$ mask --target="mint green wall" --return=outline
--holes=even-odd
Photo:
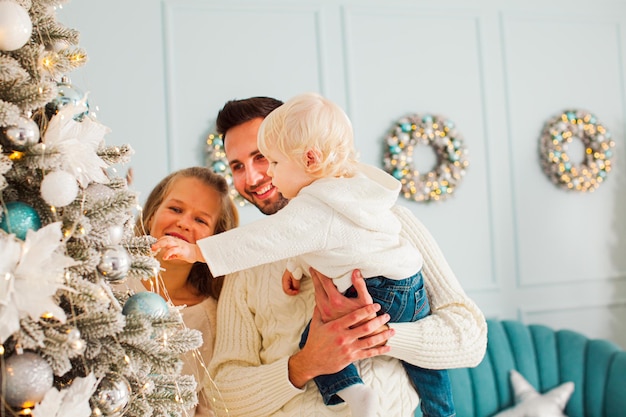
[[[578,330],[590,336],[611,338],[626,348],[626,221],[624,136],[626,124],[626,1],[454,1],[448,0],[412,1],[335,0],[270,1],[146,0],[96,2],[85,0],[72,0],[59,13],[60,20],[80,31],[90,59],[87,67],[70,75],[73,83],[90,94],[90,101],[102,122],[112,128],[108,143],[130,143],[137,151],[131,164],[135,173],[135,187],[145,195],[158,180],[173,169],[204,163],[204,140],[213,128],[215,115],[226,100],[264,94],[284,99],[305,91],[318,91],[341,104],[352,117],[362,160],[380,166],[382,139],[395,120],[406,113],[441,113],[455,122],[465,139],[471,164],[465,179],[453,197],[444,202],[428,204],[402,201],[428,226],[444,250],[460,281],[489,317],[515,318]],[[590,195],[558,190],[541,171],[537,142],[544,122],[567,107],[591,110],[612,132],[617,143],[614,169],[600,189]],[[259,216],[249,205],[241,211],[246,222]]]

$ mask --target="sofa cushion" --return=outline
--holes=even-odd
[[[495,415],[494,417],[565,417],[564,410],[569,399],[574,389],[574,384],[571,382],[567,382],[556,387],[543,394],[539,393],[519,372],[511,369],[510,376],[511,384],[514,394],[516,405]]]

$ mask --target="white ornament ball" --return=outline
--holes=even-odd
[[[41,184],[41,195],[46,202],[52,206],[58,207],[62,207],[66,206],[75,200],[79,190],[76,178],[71,174],[65,171],[60,170],[58,171],[53,171],[45,176]]]
[[[23,7],[12,1],[2,0],[0,3],[0,50],[9,51],[16,50],[24,46],[31,36],[32,32],[32,23],[27,11]]]
[[[109,229],[109,238],[111,245],[117,245],[121,242],[123,235],[124,231],[122,226],[118,225],[114,225],[116,226],[111,226]]]
[[[35,353],[26,351],[22,354],[14,354],[6,360],[2,372],[2,383],[4,398],[9,405],[16,408],[27,408],[32,407],[43,399],[44,395],[52,388],[53,382],[53,372],[51,366],[41,357]]]

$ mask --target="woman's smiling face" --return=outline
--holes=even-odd
[[[213,235],[221,206],[220,196],[217,191],[196,178],[190,177],[177,178],[172,184],[169,191],[150,220],[150,235],[158,239],[163,236],[173,236],[184,240],[190,243],[195,243],[199,239]]]

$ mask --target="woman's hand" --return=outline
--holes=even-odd
[[[320,310],[322,321],[327,322],[343,316],[365,306],[373,304],[372,298],[367,289],[364,279],[359,270],[354,270],[352,274],[352,283],[357,293],[357,298],[348,298],[339,292],[331,279],[310,267],[310,272],[314,285],[316,306]]]
[[[305,346],[298,352],[289,358],[288,370],[290,380],[294,386],[301,388],[310,380],[319,375],[334,373],[344,368],[351,363],[358,360],[384,354],[389,352],[390,347],[383,345],[394,333],[394,329],[387,329],[378,333],[374,333],[379,329],[389,320],[389,315],[383,314],[367,321],[367,318],[373,316],[381,307],[377,304],[370,304],[339,318],[325,323],[322,319],[319,309],[315,308],[311,322],[309,333]]]

